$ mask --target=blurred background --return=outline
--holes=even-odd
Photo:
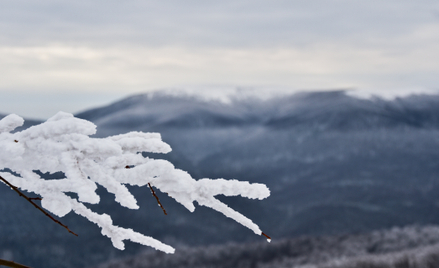
[[[132,228],[176,246],[183,252],[169,257],[132,244],[123,252],[116,250],[94,225],[72,214],[62,220],[81,235],[77,238],[59,230],[7,188],[0,186],[0,258],[15,260],[36,267],[176,267],[298,267],[305,264],[314,267],[353,267],[362,261],[388,265],[405,262],[420,266],[436,258],[439,235],[439,179],[439,3],[435,1],[238,1],[102,1],[9,0],[0,2],[0,114],[15,113],[28,119],[28,126],[45,120],[61,110],[94,122],[98,127],[97,138],[135,130],[160,132],[164,141],[172,146],[173,152],[164,156],[153,156],[167,159],[196,178],[223,178],[265,183],[272,191],[271,197],[263,201],[251,201],[240,198],[223,198],[227,203],[252,219],[274,238],[269,245],[241,226],[208,210],[199,207],[193,215],[165,197],[160,197],[170,215],[164,218],[153,199],[141,189],[133,189],[143,207],[140,211],[125,211],[100,189],[104,197],[98,211],[111,213],[116,223]]]
[[[45,119],[62,109],[73,112],[108,103],[130,94],[171,87],[216,85],[227,86],[255,86],[284,87],[280,91],[296,90],[359,89],[384,94],[436,90],[438,81],[439,5],[436,1],[378,1],[356,2],[339,0],[333,1],[197,1],[81,1],[67,1],[45,0],[36,2],[24,0],[12,1],[0,2],[0,111]],[[207,94],[220,94],[219,90],[200,89]]]

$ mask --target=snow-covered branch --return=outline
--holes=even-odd
[[[173,248],[155,239],[126,228],[113,225],[111,217],[106,214],[98,214],[86,207],[84,203],[99,204],[100,198],[96,191],[98,184],[114,195],[116,201],[126,208],[138,209],[137,201],[125,185],[152,186],[167,194],[192,212],[195,208],[194,200],[200,205],[209,207],[220,212],[252,230],[257,234],[263,234],[257,225],[247,218],[216,199],[216,195],[236,196],[240,195],[252,199],[264,199],[271,194],[265,185],[232,180],[216,179],[205,179],[195,180],[187,172],[177,169],[169,161],[144,157],[141,152],[160,153],[169,153],[172,147],[162,141],[159,133],[132,132],[105,138],[90,138],[96,131],[96,126],[91,122],[77,118],[68,113],[60,112],[47,121],[19,132],[11,133],[14,129],[22,125],[24,121],[21,117],[12,114],[0,120],[0,171],[0,175],[20,189],[36,193],[42,197],[41,206],[61,218],[72,211],[86,218],[101,227],[103,235],[108,236],[116,248],[124,250],[124,240],[130,240],[169,253],[175,252]],[[63,172],[64,178],[46,180],[38,174],[55,172]],[[73,198],[65,193],[75,193],[79,198]]]

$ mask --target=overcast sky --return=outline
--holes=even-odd
[[[201,0],[171,1],[105,0],[63,0],[2,0],[0,4],[0,113],[17,113],[35,118],[46,118],[60,110],[75,112],[98,105],[102,105],[127,95],[156,89],[183,86],[218,85],[272,87],[305,90],[347,88],[385,92],[439,90],[439,1],[417,0],[373,1],[315,0],[311,1],[277,0],[264,1],[228,0],[219,1]]]

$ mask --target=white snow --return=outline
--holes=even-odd
[[[140,152],[167,153],[171,151],[171,147],[162,141],[159,133],[132,132],[105,138],[93,138],[89,136],[96,133],[96,126],[91,122],[77,118],[68,113],[60,112],[43,123],[19,132],[11,133],[16,127],[23,125],[24,120],[16,115],[10,115],[0,120],[0,169],[8,168],[15,173],[0,172],[0,175],[19,188],[40,195],[42,207],[61,218],[72,211],[101,227],[103,235],[108,236],[116,248],[124,250],[124,240],[130,240],[172,254],[174,249],[153,238],[125,228],[113,225],[110,215],[96,213],[87,208],[83,203],[98,204],[100,199],[96,192],[98,183],[115,196],[115,201],[130,209],[138,209],[137,201],[125,185],[145,186],[149,183],[161,191],[166,193],[192,212],[195,210],[194,201],[201,205],[209,207],[231,218],[260,235],[263,234],[258,226],[249,219],[218,200],[214,197],[221,194],[227,196],[241,196],[253,199],[264,199],[271,194],[265,185],[234,180],[212,179],[195,180],[187,172],[177,169],[169,161],[143,157]],[[36,169],[44,173],[63,172],[64,178],[46,180],[36,173]],[[77,193],[78,199],[72,198],[65,193]]]

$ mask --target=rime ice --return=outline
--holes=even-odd
[[[177,169],[169,161],[142,157],[141,152],[166,153],[171,152],[171,147],[162,141],[159,133],[132,132],[100,139],[88,137],[96,132],[96,126],[91,122],[77,118],[68,113],[60,112],[42,124],[14,133],[9,133],[25,121],[17,115],[8,115],[0,121],[0,169],[8,168],[15,173],[0,172],[0,175],[16,186],[24,190],[38,194],[42,197],[41,205],[53,214],[62,217],[72,211],[98,225],[102,230],[102,234],[109,237],[116,248],[124,250],[124,240],[130,240],[169,253],[174,253],[173,248],[153,238],[128,229],[113,225],[111,217],[106,214],[98,214],[87,208],[83,203],[98,204],[101,198],[96,194],[97,184],[106,188],[108,192],[114,194],[115,200],[123,206],[132,209],[138,209],[137,201],[125,185],[133,185],[144,186],[150,184],[173,198],[192,212],[195,208],[194,200],[200,205],[209,207],[240,223],[261,236],[262,233],[258,226],[249,219],[218,200],[215,196],[221,194],[227,196],[241,196],[253,199],[264,199],[270,195],[268,188],[262,184],[220,179],[207,179],[195,180],[187,172]],[[44,173],[64,172],[64,178],[52,180],[45,180],[35,173],[36,169]],[[78,199],[69,197],[66,193],[77,193]]]

